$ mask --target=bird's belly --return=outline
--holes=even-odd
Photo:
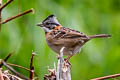
[[[81,47],[82,46],[78,45],[74,47],[76,48],[73,49],[73,54],[79,53],[81,49]]]
[[[48,46],[55,52],[59,54],[62,47],[66,47],[65,48],[63,52],[64,55],[68,55],[75,54],[79,52],[80,52],[80,50],[81,46],[79,45],[77,45],[73,47],[68,46],[70,47],[63,45],[54,45],[50,43],[50,45],[48,42]]]

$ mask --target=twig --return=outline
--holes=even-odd
[[[13,66],[20,68],[21,68],[30,72],[30,69],[27,68],[19,65],[8,63],[7,62],[8,65]],[[37,77],[39,76],[35,73],[34,72],[35,76],[37,76]]]
[[[62,47],[60,51],[60,55],[57,63],[57,68],[56,70],[56,66],[54,62],[54,69],[48,69],[49,73],[50,74],[45,74],[44,76],[44,80],[71,80],[71,76],[70,71],[71,65],[68,61],[64,60],[63,54],[65,47]]]
[[[4,4],[2,6],[2,0],[0,0],[0,24],[2,20],[2,16],[1,12],[2,14],[2,9],[4,8],[14,0],[9,0]],[[0,25],[0,32],[1,30],[1,23]]]
[[[0,5],[2,5],[2,0],[0,0]]]
[[[57,70],[58,68],[57,73],[59,74],[56,75],[57,79],[57,80],[61,79],[59,80],[63,79],[63,71],[62,71],[64,64],[63,51],[65,47],[62,47],[60,51],[60,57],[58,61],[58,66]],[[58,76],[58,77],[57,78],[57,76]]]
[[[0,67],[0,80],[4,80],[3,77],[2,71]]]
[[[5,57],[7,58],[4,59],[5,62],[9,59],[13,52],[12,52],[8,54],[9,55]]]
[[[1,13],[2,11],[0,9],[0,23],[2,19]],[[2,4],[2,0],[0,0],[0,8]],[[1,30],[1,23],[0,25],[0,32]]]
[[[14,0],[8,0],[7,2],[0,7],[0,11],[13,1]]]
[[[34,69],[33,62],[33,58],[35,54],[36,53],[32,52],[32,55],[30,63],[30,80],[33,80],[34,74]]]
[[[57,69],[56,76],[56,80],[71,80],[70,68],[71,66],[69,62],[64,60],[63,56],[64,48],[66,47],[62,47],[60,51],[60,58],[58,60]]]
[[[0,12],[0,23],[2,19],[1,14],[1,10]],[[0,25],[0,32],[1,30],[1,23]]]
[[[120,72],[119,74],[115,74],[102,77],[91,79],[92,80],[101,80],[113,78],[118,77],[120,77]]]
[[[30,69],[24,67],[19,65],[8,63],[7,62],[8,65],[13,66],[24,69],[25,70],[30,71]]]
[[[30,9],[22,13],[20,13],[15,16],[9,18],[1,22],[0,24],[4,24],[14,19],[24,15],[30,13],[30,12],[34,12],[33,9]]]
[[[4,66],[10,70],[11,72],[15,74],[19,77],[26,80],[29,80],[29,78],[19,73],[10,66],[9,65],[8,66],[6,62],[2,61]]]
[[[5,62],[9,59],[13,52],[11,53],[9,53],[8,56],[7,55],[5,59],[1,61],[0,67],[0,69],[3,65],[2,61],[6,61]]]

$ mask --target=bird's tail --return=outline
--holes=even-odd
[[[95,38],[108,38],[112,36],[108,34],[99,34],[97,35],[92,35],[88,36],[90,39]]]

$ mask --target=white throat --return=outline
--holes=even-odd
[[[45,32],[51,32],[53,30],[48,29],[50,28],[42,27],[43,28]]]

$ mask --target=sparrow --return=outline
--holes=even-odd
[[[80,52],[80,50],[85,43],[92,39],[97,38],[107,38],[112,36],[108,34],[104,34],[92,35],[88,36],[81,32],[76,30],[64,27],[59,23],[55,15],[51,14],[53,15],[49,15],[46,19],[41,22],[43,23],[39,23],[36,25],[42,27],[45,33],[45,38],[47,43],[49,47],[59,55],[60,53],[61,48],[64,47],[65,47],[63,51],[63,55],[67,55],[68,56],[67,59],[68,61],[74,54],[75,56],[75,54]]]

